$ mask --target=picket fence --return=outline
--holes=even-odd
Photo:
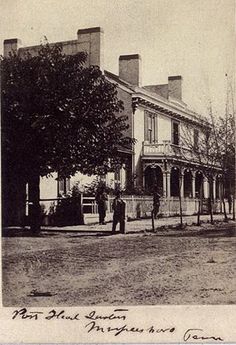
[[[126,203],[126,218],[127,220],[151,217],[151,213],[153,208],[153,200],[152,196],[143,196],[125,195],[121,197]],[[84,224],[95,223],[98,221],[98,208],[94,196],[81,196],[81,208],[83,217],[83,221],[80,219],[77,224],[86,223]],[[180,205],[179,198],[175,197],[168,198],[160,198],[160,206],[159,215],[163,217],[174,216],[180,214]],[[43,212],[43,223],[47,225],[52,223],[52,218],[55,213],[57,206],[61,199],[48,199],[41,200],[41,205]],[[192,215],[197,213],[199,200],[191,198],[182,198],[182,211],[183,215]],[[112,219],[112,203],[115,196],[108,196],[106,216],[106,220],[108,221]],[[214,213],[218,213],[222,212],[222,204],[219,199],[214,202],[213,209]],[[208,199],[201,201],[201,213],[208,213]]]

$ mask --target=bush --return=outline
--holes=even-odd
[[[60,199],[56,208],[54,216],[53,215],[55,225],[63,226],[70,225],[75,225],[84,224],[82,211],[81,198],[81,193],[79,188],[78,185],[75,185],[70,192],[69,192],[61,199]]]

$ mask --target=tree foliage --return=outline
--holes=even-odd
[[[47,44],[41,47],[36,56],[26,53],[22,55],[12,53],[7,57],[1,59],[2,87],[2,113],[3,151],[7,166],[12,166],[26,178],[32,174],[46,176],[56,170],[61,176],[69,176],[78,171],[88,174],[105,173],[112,168],[113,164],[119,164],[118,148],[129,149],[133,139],[124,135],[127,128],[126,118],[120,114],[122,110],[122,103],[117,97],[116,86],[108,81],[97,66],[86,67],[86,54],[82,52],[74,55],[64,55],[61,45],[51,45]]]

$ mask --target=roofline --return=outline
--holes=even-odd
[[[49,46],[53,46],[58,45],[58,46],[63,45],[68,45],[78,43],[78,40],[76,39],[72,39],[74,40],[61,41],[55,42],[51,42],[49,44],[48,42]],[[25,51],[33,49],[39,49],[43,46],[45,45],[41,44],[38,44],[40,45],[37,45],[21,47],[17,50],[21,51]]]
[[[146,89],[141,87],[135,86],[119,78],[119,76],[112,73],[106,70],[104,72],[106,76],[111,78],[118,84],[128,88],[129,92],[132,93],[132,98],[138,100],[142,100],[144,104],[146,102],[152,104],[155,109],[159,107],[161,111],[165,110],[170,115],[175,115],[183,117],[191,122],[193,122],[197,125],[211,128],[210,124],[205,118],[199,119],[200,114],[196,113],[188,108],[184,108],[175,104],[171,103],[170,101],[165,98]]]
[[[126,60],[137,59],[141,60],[141,56],[138,54],[131,54],[129,55],[123,55],[119,56],[119,60]]]
[[[106,70],[104,72],[105,76],[111,79],[112,79],[123,88],[124,88],[130,93],[134,93],[135,89],[135,87],[131,84],[119,78],[120,77]]]
[[[93,33],[98,32],[102,32],[102,33],[104,32],[103,28],[99,27],[93,27],[91,28],[79,29],[77,32],[78,35],[82,34]]]
[[[172,115],[176,114],[181,116],[188,120],[192,121],[200,125],[208,127],[211,127],[209,122],[203,118],[199,120],[199,118],[200,114],[198,114],[190,110],[189,108],[185,109],[183,107],[179,107],[170,102],[164,98],[160,96],[157,97],[147,91],[148,92],[143,92],[143,90],[141,89],[136,87],[136,91],[133,95],[132,94],[133,98],[140,99],[149,103],[152,103],[154,107],[158,107],[162,108],[162,107]]]

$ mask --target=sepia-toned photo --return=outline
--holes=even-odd
[[[236,305],[236,283],[235,162],[235,55],[234,50],[235,0],[168,0],[93,0],[46,1],[10,0],[0,2],[1,10],[1,145],[2,265],[2,307],[18,307],[12,317],[27,317],[27,309],[18,308],[43,307],[209,305]],[[123,319],[126,311],[116,308],[107,318]],[[190,337],[185,339],[218,340],[215,334],[205,338]]]

